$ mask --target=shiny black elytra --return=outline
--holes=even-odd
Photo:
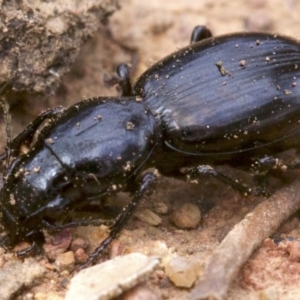
[[[63,222],[65,216],[74,210],[84,209],[92,201],[103,200],[108,196],[123,190],[133,194],[133,199],[112,224],[109,237],[91,254],[88,263],[92,262],[118,234],[140,200],[152,187],[155,182],[155,175],[144,171],[154,166],[162,174],[182,179],[198,177],[203,174],[217,177],[243,193],[249,190],[226,176],[216,172],[206,165],[227,163],[235,167],[250,167],[255,160],[260,168],[272,168],[277,161],[275,156],[278,152],[295,147],[299,148],[300,128],[300,88],[298,84],[300,55],[300,43],[290,38],[262,33],[242,33],[226,35],[214,38],[206,28],[199,26],[193,32],[191,45],[171,54],[151,67],[131,86],[126,65],[119,65],[117,72],[118,76],[110,81],[118,83],[121,93],[120,97],[100,97],[82,101],[66,109],[58,108],[44,112],[12,141],[10,151],[14,159],[6,171],[4,185],[1,191],[2,211],[2,223],[7,234],[2,244],[8,248],[23,240],[31,242],[32,247],[43,241],[43,229],[56,230],[67,227],[100,223],[94,220],[76,220],[70,223]],[[26,155],[19,155],[19,149],[24,143],[30,148]]]

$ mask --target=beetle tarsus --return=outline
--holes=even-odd
[[[262,196],[266,198],[267,198],[271,196],[271,193],[263,187],[255,187],[252,192],[253,195],[256,196]]]
[[[28,247],[24,249],[19,251],[15,254],[18,254],[16,255],[20,257],[25,256],[31,254],[31,253],[36,251],[38,248],[38,247],[37,243],[33,241],[31,245]]]

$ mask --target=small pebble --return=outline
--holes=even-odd
[[[279,297],[277,289],[273,286],[270,287],[265,289],[260,292],[259,296],[259,300],[279,300]]]
[[[123,243],[122,243],[118,240],[113,240],[113,241],[110,245],[110,259],[114,259],[113,258],[124,254],[126,250],[126,248]]]
[[[87,248],[89,244],[85,239],[81,238],[77,238],[72,241],[70,249],[75,253],[79,248],[85,249]]]
[[[153,245],[153,246],[151,250],[152,255],[155,255],[160,257],[164,257],[168,256],[169,252],[169,250],[168,246],[167,246],[165,241],[160,240],[156,240]]]
[[[144,210],[137,211],[135,214],[136,217],[142,221],[148,224],[153,226],[157,226],[161,224],[162,223],[162,219],[157,215],[155,213],[148,209],[144,209]]]
[[[31,293],[27,293],[24,298],[24,300],[32,300],[34,295]]]
[[[251,0],[250,2],[255,8],[264,7],[267,3],[268,0]]]
[[[154,209],[156,213],[161,214],[167,214],[169,211],[168,206],[163,202],[159,202],[155,204]]]
[[[54,268],[53,264],[47,263],[44,265],[46,269],[51,271],[55,270],[55,266]]]
[[[171,222],[175,224],[178,228],[185,229],[190,229],[197,228],[198,225],[201,219],[201,214],[199,208],[195,205],[190,203],[186,203],[182,205],[171,214],[170,217]]]
[[[50,238],[48,242],[43,245],[44,250],[47,257],[51,260],[55,260],[60,254],[65,252],[69,247],[71,243],[72,239],[72,235],[68,229],[67,230],[63,230],[59,232]]]
[[[177,287],[181,287],[190,288],[197,279],[199,276],[200,270],[200,266],[196,263],[193,260],[181,257],[175,257],[173,258],[172,258],[167,262],[165,266],[165,270],[166,274],[169,278]]]
[[[70,282],[69,289],[64,300],[100,299],[110,299],[121,294],[142,282],[144,282],[160,261],[157,257],[148,257],[145,255],[138,253],[133,253],[123,256],[119,256],[113,259],[83,270],[74,276]]]
[[[4,248],[0,247],[0,256],[4,255],[4,254],[6,250]]]
[[[75,260],[74,255],[72,251],[69,251],[58,255],[54,263],[54,264],[58,271],[61,271],[59,272],[66,270],[70,272],[71,272],[74,270]]]
[[[155,293],[154,293],[153,289],[150,289],[147,285],[143,284],[139,284],[126,292],[120,297],[122,300],[158,300],[161,298]]]
[[[61,300],[65,299],[63,297],[58,295],[54,293],[43,293],[39,292],[34,295],[34,300]]]
[[[66,277],[70,275],[70,272],[67,270],[63,270],[60,274],[61,277]]]
[[[300,262],[300,242],[295,240],[296,241],[290,241],[285,243],[287,244],[286,249],[289,255],[288,259],[292,262]]]
[[[60,283],[60,286],[64,288],[68,288],[67,287],[70,281],[68,278],[64,277],[63,277]]]
[[[81,264],[82,263],[86,262],[88,258],[88,256],[85,252],[84,249],[80,248],[78,248],[74,254],[75,260],[76,262]]]
[[[7,262],[4,266],[0,271],[0,299],[3,300],[15,299],[15,295],[19,293],[20,291],[24,290],[24,287],[28,288],[33,285],[40,280],[44,276],[46,269],[32,259],[25,259],[24,263],[18,260]]]
[[[277,248],[277,246],[273,239],[269,238],[266,238],[263,243],[263,246],[273,250]]]

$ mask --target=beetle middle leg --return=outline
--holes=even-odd
[[[112,227],[108,237],[99,245],[89,257],[86,263],[81,267],[83,268],[87,267],[89,264],[93,263],[102,252],[108,247],[112,240],[116,238],[122,229],[124,225],[133,213],[135,210],[138,204],[144,195],[148,192],[150,192],[156,182],[156,176],[151,173],[146,173],[143,177],[140,184],[139,190],[135,194],[135,195],[129,204],[117,218],[113,226]]]

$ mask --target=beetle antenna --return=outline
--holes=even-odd
[[[7,101],[5,99],[2,104],[4,116],[4,118],[6,126],[6,142],[5,153],[6,157],[5,174],[6,174],[9,167],[10,158],[11,154],[11,115],[9,112],[9,105]]]
[[[5,128],[6,134],[6,145],[5,150],[6,156],[5,173],[6,175],[9,165],[10,158],[11,152],[11,115],[9,112],[9,105],[7,101],[5,100],[3,104],[2,104],[4,116],[5,124],[6,124]]]
[[[6,126],[6,141],[5,152],[4,154],[0,156],[0,160],[2,160],[6,159],[5,170],[4,174],[6,174],[8,170],[9,166],[10,159],[11,155],[11,115],[9,112],[9,105],[5,97],[2,97],[1,101],[1,105],[3,110],[4,119]],[[8,84],[6,83],[1,87],[0,92],[4,92],[3,91]]]

